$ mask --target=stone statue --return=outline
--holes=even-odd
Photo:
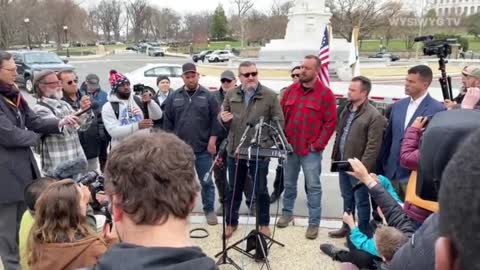
[[[322,11],[325,9],[325,5],[324,0],[295,0],[293,10],[292,8],[292,13],[295,14],[302,14],[314,11]]]

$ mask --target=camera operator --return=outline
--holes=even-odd
[[[72,160],[77,158],[86,159],[82,146],[79,139],[78,131],[86,131],[90,126],[93,119],[92,111],[88,111],[77,118],[80,118],[80,125],[76,127],[65,127],[62,134],[55,134],[43,136],[40,143],[36,147],[36,151],[40,154],[42,170],[46,176],[52,176],[54,169],[67,160]],[[76,117],[75,114],[79,112],[74,109],[66,102],[62,100],[63,96],[63,92],[61,86],[61,82],[54,71],[44,71],[36,75],[34,79],[34,89],[39,99],[33,109],[39,116],[45,119],[61,119],[68,116]],[[88,110],[91,106],[90,98],[85,96],[80,101],[80,110]]]
[[[73,180],[65,179],[51,184],[43,191],[35,205],[35,210],[34,223],[32,227],[27,246],[28,262],[29,270],[42,269],[76,269],[84,267],[92,267],[97,263],[97,259],[108,249],[107,243],[103,237],[98,236],[96,229],[88,224],[86,215],[87,211],[87,206],[90,200],[91,196],[89,189],[85,186],[76,184]],[[105,235],[106,239],[111,241],[111,234]]]
[[[456,108],[472,109],[475,107],[479,107],[478,99],[471,102],[468,97],[466,101],[465,99],[468,92],[479,92],[477,90],[480,86],[480,66],[475,65],[471,65],[465,67],[462,71],[462,88],[458,96],[451,101],[447,99],[445,100],[445,104],[449,110]],[[465,101],[465,106],[462,106],[464,99]]]
[[[154,124],[153,120],[161,119],[163,114],[159,105],[155,102],[151,102],[152,98],[151,95],[146,94],[142,95],[142,100],[146,105],[150,119],[144,119],[144,114],[140,107],[134,99],[128,78],[114,70],[111,70],[109,79],[112,89],[109,102],[104,105],[102,109],[102,118],[106,129],[112,139],[110,144],[113,149],[120,141],[140,130],[152,128]]]
[[[194,166],[194,153],[191,147],[174,135],[166,132],[159,132],[153,134],[139,133],[129,137],[114,148],[110,154],[106,169],[105,191],[110,198],[112,205],[113,220],[120,243],[109,249],[100,259],[95,269],[99,270],[118,269],[143,269],[147,270],[160,269],[200,269],[204,270],[217,269],[213,260],[208,257],[197,247],[193,247],[188,232],[188,217],[194,207],[200,188]]]

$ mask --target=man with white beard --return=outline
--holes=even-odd
[[[40,155],[42,171],[46,176],[52,176],[54,169],[62,163],[76,159],[84,159],[86,163],[86,158],[78,136],[78,131],[85,131],[90,126],[93,116],[92,111],[88,111],[79,116],[79,125],[75,126],[65,126],[60,134],[53,134],[42,136],[39,144],[35,147],[35,151]],[[34,77],[34,89],[38,98],[37,104],[33,107],[33,111],[39,116],[44,119],[62,119],[67,116],[75,117],[76,111],[66,102],[62,100],[63,94],[60,81],[54,71],[43,71]],[[80,102],[80,111],[89,109],[91,105],[89,96],[83,96]]]

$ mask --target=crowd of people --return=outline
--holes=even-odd
[[[366,76],[356,76],[350,82],[347,102],[339,107],[333,92],[318,79],[322,61],[316,56],[307,54],[300,65],[291,69],[292,84],[277,92],[261,83],[259,70],[254,62],[241,62],[237,74],[227,69],[219,77],[220,89],[213,92],[200,85],[197,67],[189,62],[182,66],[184,86],[171,90],[168,76],[157,77],[157,89],[148,89],[134,95],[128,78],[113,69],[109,73],[110,91],[101,90],[99,76],[90,73],[81,85],[74,71],[36,73],[33,84],[37,101],[31,110],[15,83],[16,66],[10,53],[0,51],[0,172],[2,187],[0,191],[0,256],[5,269],[141,269],[217,269],[215,262],[190,243],[188,218],[200,196],[207,224],[213,226],[218,223],[218,215],[226,214],[226,239],[231,238],[239,226],[239,209],[244,197],[250,213],[258,215],[260,233],[270,237],[270,203],[283,199],[282,215],[274,226],[285,229],[294,220],[299,174],[303,170],[308,206],[308,224],[304,237],[314,240],[318,237],[322,211],[321,165],[325,148],[334,135],[331,172],[337,172],[343,205],[343,227],[328,233],[331,238],[346,238],[346,249],[325,243],[320,245],[321,252],[340,262],[343,269],[480,269],[480,262],[475,251],[479,246],[480,205],[477,200],[480,128],[478,106],[480,98],[480,67],[471,65],[463,70],[463,91],[452,101],[439,102],[428,95],[434,72],[426,65],[409,68],[405,82],[405,98],[393,103],[383,115],[368,98],[373,84]],[[240,148],[256,145],[264,149],[279,147],[266,126],[257,125],[259,121],[282,126],[291,152],[277,166],[273,193],[267,187],[270,159],[266,157],[251,158],[237,154]],[[76,179],[89,171],[98,171],[105,176],[105,194],[94,194]],[[91,205],[92,200],[104,202],[112,216],[100,232]],[[69,179],[56,179],[56,170],[70,160],[81,160],[85,166]],[[215,185],[221,207],[215,211]],[[31,149],[40,156],[40,171]],[[213,178],[207,176],[213,166]]]

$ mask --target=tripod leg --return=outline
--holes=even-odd
[[[271,270],[270,266],[266,249],[268,247],[264,246],[262,239],[263,241],[263,234],[257,232],[257,243],[260,247],[263,257],[264,265],[266,265],[267,269],[270,270]],[[256,257],[258,257],[257,255]]]

